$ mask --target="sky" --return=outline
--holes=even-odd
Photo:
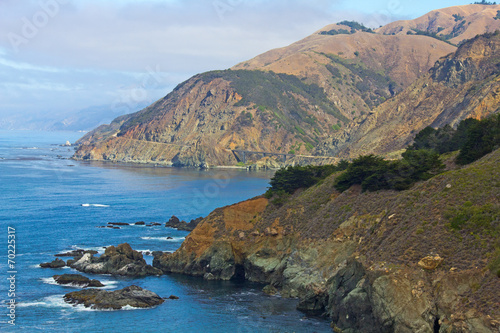
[[[142,105],[146,105],[164,96],[178,84],[197,73],[217,69],[225,69],[273,48],[286,46],[311,34],[326,25],[344,20],[355,20],[371,27],[377,27],[399,19],[413,19],[434,9],[471,3],[468,1],[348,0],[84,0],[0,0],[0,118],[41,116],[62,112],[73,112],[102,104],[123,112],[134,112]]]

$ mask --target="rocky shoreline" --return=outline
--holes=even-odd
[[[500,328],[500,280],[487,266],[495,244],[491,235],[483,234],[485,240],[478,247],[476,238],[466,231],[458,232],[451,230],[445,217],[446,207],[460,207],[467,200],[467,204],[480,205],[497,196],[498,192],[491,182],[491,175],[498,171],[500,150],[474,164],[433,178],[406,191],[362,192],[360,187],[355,186],[341,194],[333,188],[333,176],[317,186],[297,192],[283,204],[275,204],[262,196],[215,210],[198,224],[175,253],[155,254],[153,266],[167,273],[177,273],[219,280],[243,279],[264,284],[266,293],[299,298],[298,309],[311,314],[328,316],[332,321],[332,328],[337,332],[497,332]],[[415,209],[416,199],[424,209]],[[482,188],[471,196],[471,188]],[[424,221],[436,221],[430,225]]]
[[[117,246],[109,246],[101,256],[93,257],[98,251],[91,250],[87,251],[80,249],[54,255],[57,257],[54,261],[40,264],[41,268],[61,268],[68,266],[82,272],[92,274],[107,274],[140,278],[152,275],[161,275],[162,271],[147,264],[141,253],[132,249],[128,243],[124,243]],[[141,308],[149,308],[162,304],[165,300],[152,292],[133,285],[120,290],[110,291],[95,289],[106,286],[98,280],[88,278],[79,274],[61,274],[52,277],[56,283],[63,286],[82,287],[86,289],[65,294],[63,298],[68,303],[75,305],[81,304],[86,307],[98,310],[118,310],[127,306]],[[73,257],[66,262],[58,257]],[[171,295],[168,299],[180,299],[176,296]],[[154,252],[155,255],[159,255],[163,252]]]

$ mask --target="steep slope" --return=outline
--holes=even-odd
[[[323,155],[332,155],[340,157],[349,158],[368,153],[384,154],[401,149],[411,142],[415,134],[426,126],[441,127],[447,124],[456,125],[460,121],[468,117],[481,118],[500,111],[500,33],[479,36],[464,43],[456,53],[439,60],[427,75],[423,76],[397,96],[374,109],[372,113],[338,133],[318,146],[317,153]]]
[[[388,24],[376,30],[379,33],[391,35],[405,35],[408,33],[424,32],[433,33],[440,37],[450,41],[451,43],[458,44],[466,39],[470,39],[480,34],[493,32],[500,29],[500,20],[498,20],[498,12],[500,9],[500,5],[473,5],[455,6],[432,11],[414,20],[398,21]]]
[[[456,50],[453,46],[426,36],[386,36],[354,30],[348,34],[328,35],[333,28],[343,29],[343,25],[327,26],[310,37],[282,49],[271,51],[246,63],[239,64],[230,70],[209,72],[195,76],[178,86],[173,92],[149,107],[135,114],[117,119],[110,125],[90,133],[78,142],[82,145],[75,155],[76,159],[84,159],[150,163],[184,166],[217,165],[236,165],[243,157],[231,150],[237,149],[306,155],[321,141],[397,93],[430,68],[437,59]],[[263,157],[249,155],[247,159]]]
[[[264,290],[278,289],[283,297],[300,297],[299,309],[317,314],[329,314],[336,331],[361,332],[497,332],[500,325],[500,280],[499,276],[500,246],[498,239],[500,232],[500,149],[465,168],[443,173],[406,191],[361,192],[357,185],[340,194],[333,187],[336,174],[306,190],[298,191],[280,207],[261,197],[215,210],[198,225],[175,253],[156,256],[153,265],[167,273],[172,272],[201,276],[207,279],[229,279],[240,278],[272,285]],[[456,220],[464,224],[454,225]]]

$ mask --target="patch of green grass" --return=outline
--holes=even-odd
[[[481,205],[473,205],[469,200],[460,207],[447,210],[444,215],[449,221],[449,227],[453,230],[467,230],[468,232],[484,234],[496,237],[500,235],[500,205],[489,204]]]

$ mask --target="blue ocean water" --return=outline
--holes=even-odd
[[[166,222],[172,214],[186,220],[206,215],[215,208],[241,201],[263,193],[272,174],[265,172],[248,172],[244,170],[204,170],[146,167],[105,163],[80,162],[67,159],[73,152],[73,148],[59,146],[67,140],[74,143],[82,133],[54,132],[0,131],[0,243],[3,249],[0,253],[0,332],[7,332],[186,332],[331,332],[328,321],[307,316],[294,309],[298,301],[263,295],[261,285],[228,281],[208,281],[198,278],[175,275],[137,279],[120,277],[83,275],[101,280],[111,290],[135,284],[165,297],[176,295],[180,300],[168,300],[157,308],[111,311],[96,311],[65,304],[61,296],[78,289],[56,285],[51,277],[56,274],[76,272],[71,269],[42,269],[37,264],[54,260],[54,254],[78,248],[93,249],[103,252],[103,247],[128,242],[134,249],[142,251],[175,251],[188,233],[160,226],[125,226],[118,230],[97,228],[111,222]],[[8,227],[14,228],[16,251],[13,268],[8,266]],[[9,301],[15,300],[15,327],[9,324]],[[6,278],[15,274],[15,297],[9,296],[10,283]],[[150,263],[153,257],[145,256]]]

